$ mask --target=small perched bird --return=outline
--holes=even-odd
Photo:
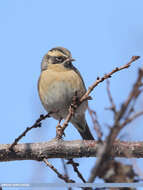
[[[80,98],[85,94],[86,90],[84,82],[78,70],[73,66],[72,61],[74,61],[70,52],[70,51],[65,48],[61,47],[56,47],[50,50],[49,50],[47,54],[43,57],[41,65],[41,74],[38,83],[38,90],[41,101],[43,105],[47,112],[54,112],[55,110],[59,110],[51,115],[51,116],[57,120],[65,119],[68,114],[69,107],[72,102],[73,97],[77,92],[77,97]],[[70,121],[76,128],[79,132],[83,139],[90,140],[94,140],[94,139],[90,131],[86,121],[85,118],[85,112],[87,108],[88,103],[85,101],[77,108],[74,115],[71,119]]]

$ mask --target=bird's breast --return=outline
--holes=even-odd
[[[40,77],[38,87],[40,99],[41,99],[42,103],[47,111],[51,111],[68,107],[72,100],[72,99],[76,92],[77,92],[79,97],[81,97],[85,92],[85,88],[81,79],[76,72],[72,70],[70,71],[60,72],[56,72],[52,70],[47,70],[42,72]]]

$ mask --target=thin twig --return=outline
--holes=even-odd
[[[111,106],[112,107],[108,108],[114,112],[115,115],[117,111],[116,112],[116,107],[113,99],[111,94],[110,87],[110,83],[108,79],[107,80],[107,92],[109,100],[111,104]]]
[[[65,163],[64,159],[62,157],[61,161],[63,166],[64,172],[64,176],[69,178],[67,167],[67,165]],[[68,190],[72,190],[72,188],[70,187],[68,187]]]
[[[121,129],[125,126],[130,123],[137,118],[142,115],[143,115],[143,111],[139,112],[138,112],[131,117],[126,119],[120,126]]]
[[[63,158],[61,160],[63,167],[64,171],[65,175],[64,173],[65,176],[69,176],[68,173],[67,167]]]
[[[128,105],[129,109],[130,110],[128,110],[126,115],[124,116],[124,120],[128,119],[133,112],[135,111],[135,107],[137,100],[137,98],[133,98],[132,102],[131,103],[130,108]]]
[[[78,169],[79,164],[74,162],[73,159],[69,159],[69,162],[68,160],[67,164],[71,164],[72,165],[74,170],[77,174],[80,179],[85,183],[86,183],[86,181]]]
[[[137,80],[136,80],[135,84],[134,84],[132,89],[128,96],[128,97],[124,103],[122,105],[120,110],[117,115],[116,122],[119,121],[120,121],[121,117],[122,119],[124,115],[127,110],[128,107],[132,101],[134,99],[140,95],[138,94],[142,92],[139,90],[141,83],[141,81],[143,77],[143,69],[139,69],[138,76]]]
[[[120,67],[117,67],[107,74],[105,74],[102,78],[98,77],[97,78],[97,79],[92,86],[89,87],[87,91],[82,97],[80,100],[80,102],[83,102],[86,98],[87,100],[87,98],[91,92],[92,90],[93,92],[93,90],[98,84],[102,82],[106,79],[111,78],[111,76],[115,73],[119,71],[127,68],[130,67],[131,64],[135,61],[141,57],[139,56],[132,56],[131,60],[126,64]]]
[[[68,178],[68,176],[64,176],[59,172],[58,171],[53,165],[49,162],[48,161],[45,157],[43,160],[47,166],[51,168],[57,175],[59,178],[63,180],[67,183],[75,183],[75,181]]]
[[[9,148],[9,150],[11,150],[12,151],[14,147],[20,140],[20,138],[21,140],[23,136],[24,137],[27,133],[29,131],[34,128],[42,127],[41,126],[41,121],[49,117],[51,116],[49,115],[53,112],[50,112],[45,115],[40,115],[39,119],[37,119],[35,123],[30,127],[28,127],[25,129],[26,130],[22,132],[14,141]]]
[[[132,102],[130,103],[131,105],[127,112],[127,113],[124,118],[124,120],[128,119],[130,116],[135,110],[135,106],[140,95],[142,94],[143,90],[138,89],[142,86],[140,84],[137,90],[136,95],[132,98]]]
[[[70,120],[73,115],[74,111],[73,107],[70,105],[69,112],[65,120],[64,119],[64,123],[60,126],[59,124],[57,127],[56,133],[56,137],[57,139],[61,139],[63,134],[64,134],[64,131],[66,127],[67,127]]]
[[[98,140],[101,141],[103,134],[101,130],[101,127],[97,118],[97,115],[95,111],[93,110],[88,106],[88,111],[91,117],[93,124],[94,124],[94,128],[97,134]]]

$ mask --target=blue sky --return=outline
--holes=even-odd
[[[0,101],[1,109],[0,113],[1,117],[1,126],[0,143],[11,143],[27,126],[31,126],[38,117],[45,112],[40,102],[37,91],[37,83],[40,72],[40,65],[43,55],[51,48],[58,46],[62,46],[69,49],[76,60],[74,64],[80,71],[87,87],[91,85],[97,77],[102,75],[110,71],[115,67],[126,63],[134,55],[140,55],[141,59],[135,63],[128,69],[116,74],[111,80],[111,90],[116,103],[119,106],[128,94],[137,75],[138,68],[142,67],[143,59],[143,14],[142,10],[143,4],[142,0],[135,1],[131,0],[121,1],[108,0],[72,1],[60,0],[62,1],[38,0],[6,0],[0,2],[0,59],[1,65],[0,74],[1,88]],[[0,163],[1,167],[1,171],[0,176],[1,182],[46,182],[61,182],[51,170],[46,168],[44,163],[38,163],[34,161],[17,161],[13,162],[8,162]],[[107,135],[107,128],[105,124],[112,122],[112,114],[104,109],[109,106],[106,90],[106,83],[104,82],[97,87],[92,94],[93,99],[90,103],[91,107],[96,110],[99,119],[102,125],[103,131]],[[57,122],[52,119],[43,122],[43,128],[35,129],[27,134],[20,142],[39,142],[49,140],[55,136],[55,127]],[[142,119],[138,119],[124,131],[125,135],[123,140],[142,140]],[[94,160],[93,158],[88,160],[88,173],[87,171],[86,158],[78,160],[81,162],[80,169],[84,174],[87,179]],[[80,139],[78,132],[70,125],[66,130],[66,140]],[[50,160],[60,171],[62,171],[61,160]],[[96,137],[90,118],[87,113],[87,120],[95,137]],[[141,110],[143,103],[141,99],[136,108]],[[73,178],[76,176],[69,166],[68,167]],[[137,165],[141,166],[142,160],[141,158]],[[37,175],[38,171],[40,171],[40,175]]]

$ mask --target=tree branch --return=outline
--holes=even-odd
[[[87,99],[89,95],[98,84],[109,78],[111,78],[111,76],[115,73],[119,71],[127,68],[130,67],[130,66],[132,63],[140,58],[140,56],[132,56],[131,60],[126,64],[120,67],[117,67],[107,74],[106,73],[103,77],[99,78],[101,77],[97,77],[97,79],[93,84],[93,85],[89,87],[87,91],[84,95],[80,100],[80,102],[82,102]]]
[[[23,136],[24,137],[31,129],[41,127],[41,121],[47,119],[45,118],[49,118],[51,113],[53,113],[51,112],[49,113],[48,113],[45,115],[40,115],[40,116],[31,127],[27,127],[24,131],[24,132],[21,133],[14,141],[9,148],[11,150],[13,150],[14,146],[20,141],[20,138],[21,140]]]
[[[3,161],[30,160],[43,161],[44,158],[62,158],[69,159],[73,158],[90,157],[96,157],[98,152],[102,145],[98,141],[82,140],[70,141],[56,140],[52,140],[52,141],[40,143],[31,143],[19,144],[15,145],[15,151],[11,151],[9,150],[10,144],[0,144],[0,159],[1,163]],[[111,147],[111,156],[114,157],[128,157],[132,158],[134,157],[139,158],[143,158],[143,142],[125,142],[115,141]],[[105,144],[105,142],[102,143]]]
[[[68,178],[70,177],[66,176],[65,176],[60,173],[49,161],[45,158],[43,160],[47,166],[53,170],[57,175],[59,178],[63,180],[67,183],[75,183],[75,181]]]
[[[138,76],[136,81],[134,84],[132,89],[127,98],[124,102],[119,110],[115,112],[113,112],[114,114],[114,123],[112,127],[110,130],[109,134],[106,139],[106,144],[104,144],[99,151],[99,155],[98,153],[99,158],[96,162],[96,166],[94,168],[94,173],[93,171],[91,172],[95,174],[94,175],[94,179],[102,173],[103,173],[105,167],[107,162],[112,156],[111,148],[119,133],[127,124],[131,122],[138,117],[142,115],[143,112],[142,111],[132,116],[131,116],[127,112],[132,100],[136,99],[141,93],[140,86],[142,83],[143,73],[143,69],[139,69]],[[126,112],[128,116],[130,116],[130,118],[125,116]],[[130,113],[130,108],[129,111]],[[92,179],[93,181],[93,176]],[[101,167],[102,165],[102,169]]]

